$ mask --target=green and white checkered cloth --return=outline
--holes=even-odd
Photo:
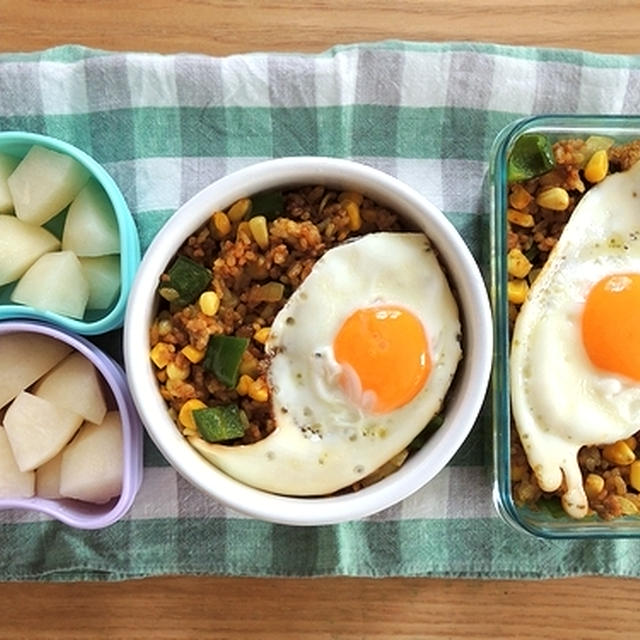
[[[210,182],[238,168],[272,157],[315,154],[352,158],[381,169],[408,183],[441,208],[458,228],[479,261],[483,261],[488,205],[483,189],[491,143],[501,128],[522,115],[551,112],[637,114],[640,107],[640,56],[598,55],[584,52],[468,44],[384,43],[338,47],[318,55],[251,54],[227,57],[111,53],[70,46],[35,53],[0,55],[0,130],[23,129],[59,137],[83,149],[104,165],[120,186],[137,222],[143,248],[177,207]],[[0,580],[37,579],[55,580],[114,579],[165,574],[222,574],[268,576],[467,576],[509,578],[596,574],[640,576],[640,541],[543,541],[518,532],[500,520],[491,502],[491,415],[487,409],[454,460],[423,490],[396,506],[363,521],[313,528],[295,528],[255,521],[229,511],[180,479],[147,439],[143,485],[127,518],[102,531],[77,531],[33,512],[0,512]],[[97,341],[108,346],[118,342],[113,334]]]

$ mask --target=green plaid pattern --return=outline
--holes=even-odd
[[[469,44],[423,44],[392,42],[338,47],[317,55],[256,54],[215,58],[203,56],[110,53],[68,46],[35,53],[0,55],[0,130],[25,129],[62,138],[92,154],[116,179],[135,217],[143,249],[178,206],[210,182],[238,168],[272,157],[316,154],[352,158],[397,176],[438,205],[457,227],[483,267],[488,202],[483,194],[490,146],[499,129],[520,116],[544,112],[635,114],[640,107],[640,56],[597,55],[585,52]],[[147,438],[144,482],[131,512],[120,522],[100,532],[76,531],[36,513],[13,511],[0,512],[0,580],[38,579],[49,580],[112,579],[166,574],[421,576],[534,577],[591,574],[640,576],[640,541],[542,541],[516,531],[497,517],[491,498],[491,415],[488,407],[457,456],[430,484],[404,502],[363,521],[313,528],[294,528],[255,521],[232,512],[191,487],[171,469]],[[95,339],[118,357],[118,333]]]

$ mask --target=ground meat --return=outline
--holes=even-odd
[[[627,144],[619,146],[615,146],[610,149],[608,153],[609,162],[614,170],[623,171],[628,169],[640,159],[640,140],[636,140]]]
[[[312,222],[305,220],[299,222],[288,218],[277,218],[271,226],[270,232],[274,238],[282,240],[283,244],[291,249],[298,252],[302,255],[317,256],[323,252],[323,243],[322,238],[317,226]]]
[[[211,219],[184,242],[178,253],[211,270],[211,282],[208,290],[215,293],[220,307],[212,314],[206,313],[199,301],[181,307],[161,298],[158,314],[150,330],[151,355],[162,394],[172,415],[185,435],[194,435],[193,427],[179,423],[179,414],[186,401],[196,399],[210,406],[234,404],[240,407],[247,420],[244,437],[231,444],[243,444],[257,441],[269,434],[275,427],[268,396],[264,396],[268,358],[258,337],[260,329],[268,328],[288,298],[310,273],[316,261],[328,250],[350,237],[376,231],[401,230],[396,215],[359,194],[335,192],[317,184],[284,193],[283,214],[267,223],[267,243],[258,243],[245,218],[233,221],[230,211],[213,213]],[[205,369],[199,356],[204,354],[211,336],[221,334],[247,338],[250,342],[240,365],[240,373],[252,382],[248,391],[245,387],[228,388]],[[167,281],[169,276],[165,273],[161,279]]]

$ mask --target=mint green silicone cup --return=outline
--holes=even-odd
[[[140,248],[138,234],[128,206],[121,192],[113,179],[103,167],[86,153],[71,144],[48,136],[22,131],[0,132],[0,152],[22,158],[32,146],[37,145],[71,156],[86,168],[94,179],[102,186],[111,201],[116,215],[120,238],[120,264],[121,278],[119,295],[110,308],[102,310],[88,310],[82,320],[70,318],[53,312],[39,310],[32,307],[11,302],[10,296],[16,282],[0,287],[0,320],[18,318],[39,320],[52,323],[79,334],[92,335],[100,334],[122,326],[129,290],[140,260]]]

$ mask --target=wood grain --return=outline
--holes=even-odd
[[[580,48],[603,52],[632,53],[638,50],[638,4],[632,0],[603,1],[599,0],[425,0],[308,0],[304,3],[291,0],[35,0],[1,0],[0,5],[0,51],[40,49],[62,43],[76,43],[104,49],[167,52],[188,51],[219,55],[259,50],[320,51],[338,43],[386,39],[484,41],[514,44]]]
[[[73,639],[80,638],[259,638],[263,640],[295,638],[341,639],[346,638],[451,638],[544,640],[566,638],[629,638],[630,619],[635,618],[640,594],[640,580],[588,578],[532,582],[520,581],[409,579],[380,580],[333,578],[307,580],[206,577],[166,577],[118,583],[60,584],[26,583],[0,584],[0,637],[6,640],[21,638]],[[335,44],[386,39],[433,41],[487,41],[499,43],[579,48],[598,52],[639,53],[640,4],[634,1],[554,0],[310,0],[303,3],[279,0],[0,0],[0,51],[29,51],[70,43],[112,50],[171,52],[185,51],[221,55],[251,51],[320,51]]]
[[[525,582],[421,579],[265,579],[194,577],[173,577],[105,584],[28,584],[0,585],[0,627],[3,640],[31,637],[52,640],[73,640],[83,638],[148,638],[174,640],[210,638],[277,640],[308,638],[339,640],[345,638],[409,640],[438,638],[486,640],[512,637],[521,640],[600,639],[629,640],[629,620],[637,608],[640,591],[640,581],[597,578]]]

